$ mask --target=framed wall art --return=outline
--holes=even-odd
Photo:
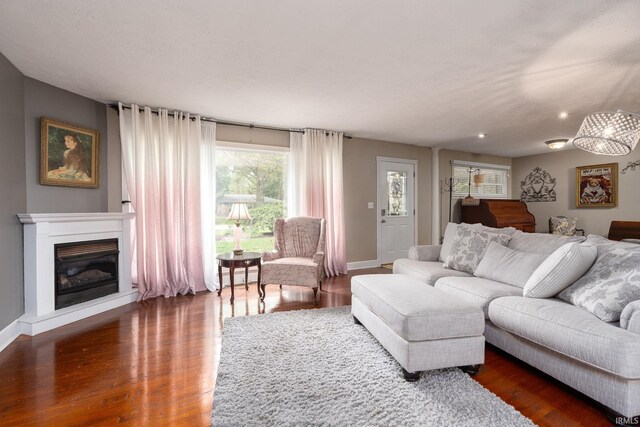
[[[576,167],[576,207],[580,208],[587,207],[613,207],[617,206],[617,187],[618,163],[610,163],[604,164]]]
[[[71,187],[98,188],[99,184],[99,133],[95,130],[83,128],[42,117],[41,122],[41,149],[40,184]]]

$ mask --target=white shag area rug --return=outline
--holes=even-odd
[[[277,313],[225,319],[220,362],[214,395],[212,425],[217,426],[441,426],[533,426],[532,422],[466,374],[456,368],[423,372],[419,381],[411,383],[404,380],[400,366],[364,327],[353,322],[349,307],[342,307]]]

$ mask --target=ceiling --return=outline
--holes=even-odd
[[[221,119],[284,127],[313,127],[344,131],[355,136],[513,157],[546,152],[545,139],[573,136],[588,112],[623,109],[640,113],[640,6],[637,1],[549,0],[430,0],[383,1],[379,0],[239,0],[235,1],[203,0],[166,1],[138,0],[1,0],[0,5],[0,52],[27,76],[103,102],[120,101],[187,111]],[[561,110],[570,113],[565,121],[556,117]],[[477,133],[488,134],[480,140]]]

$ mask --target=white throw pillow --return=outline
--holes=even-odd
[[[490,242],[482,259],[474,272],[475,276],[492,280],[522,288],[533,273],[546,258],[544,255],[524,252],[511,249],[496,242]]]
[[[455,237],[450,251],[444,263],[443,267],[473,274],[484,254],[490,242],[494,241],[504,246],[508,244],[510,236],[505,234],[498,234],[490,232],[478,230],[474,225],[460,224],[457,228]]]
[[[590,243],[578,243],[574,242],[565,244],[553,252],[533,273],[526,283],[523,290],[523,296],[533,298],[549,298],[559,293],[576,281],[588,271],[596,260],[597,254],[597,246]]]

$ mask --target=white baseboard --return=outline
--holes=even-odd
[[[380,267],[380,263],[376,260],[370,260],[366,261],[360,261],[347,263],[347,269],[350,270],[356,270],[370,268]]]
[[[17,319],[0,331],[0,351],[1,351],[14,341],[20,334],[19,320]]]

